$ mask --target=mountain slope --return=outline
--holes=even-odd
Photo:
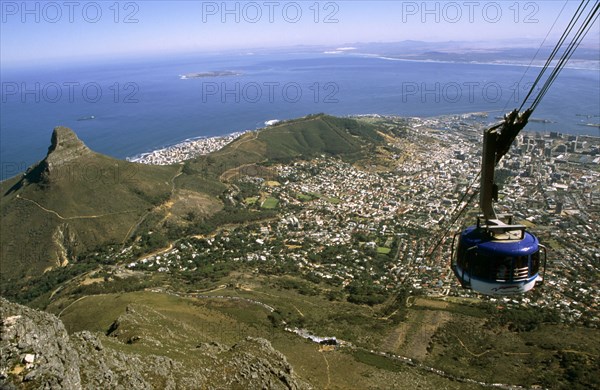
[[[224,178],[220,176],[231,170],[247,165],[269,161],[274,162],[288,162],[298,158],[307,159],[324,154],[354,160],[368,156],[375,146],[382,143],[383,139],[375,126],[348,118],[339,118],[323,114],[318,114],[284,122],[253,132],[247,133],[218,151],[187,162],[185,170],[197,173],[202,173],[203,177]],[[180,177],[176,180],[183,185],[188,178]]]
[[[229,154],[235,151],[244,151],[251,155],[259,156],[264,159],[277,160],[288,160],[299,157],[306,158],[322,154],[337,155],[348,155],[359,152],[371,144],[382,141],[373,126],[350,119],[338,118],[321,114],[285,122],[269,127],[253,134],[249,134],[243,139],[229,145],[214,155],[216,156]]]
[[[149,251],[167,245],[165,236],[176,237],[178,229],[200,223],[223,208],[223,204],[219,198],[227,188],[227,172],[242,173],[240,167],[270,161],[290,161],[297,158],[309,158],[323,154],[358,159],[367,155],[382,139],[374,126],[350,119],[338,118],[320,114],[289,121],[244,135],[217,152],[187,162],[181,165],[153,166],[122,161],[93,152],[79,140],[73,131],[64,127],[54,128],[47,156],[22,175],[0,183],[0,226],[1,230],[0,285],[3,292],[14,290],[14,282],[41,275],[43,272],[75,262],[83,255],[95,252],[102,254],[109,245],[120,251],[133,241],[141,241]],[[158,229],[160,234],[151,235]]]
[[[115,159],[95,153],[87,148],[70,129],[58,127],[53,131],[51,144],[47,156],[20,177],[0,183],[1,249],[2,282],[37,274],[53,267],[64,265],[73,260],[77,255],[101,245],[122,243],[126,240],[130,231],[149,209],[169,198],[172,190],[171,180],[178,174],[179,167],[173,166],[162,167],[137,164]]]
[[[184,353],[175,353],[176,358],[166,356],[162,353],[156,354],[143,348],[136,348],[138,343],[143,344],[146,340],[131,342],[121,342],[115,335],[86,331],[68,334],[63,323],[54,315],[25,307],[0,298],[0,312],[2,337],[0,341],[0,388],[98,389],[103,388],[154,389],[237,388],[305,389],[311,387],[299,379],[283,354],[274,349],[267,340],[249,337],[230,347],[216,342],[198,343],[181,331],[181,351],[188,350]],[[124,329],[129,321],[141,321],[144,325],[162,321],[164,316],[155,310],[142,306],[128,306],[126,313],[118,318]],[[161,332],[153,332],[154,341],[159,343],[169,342],[173,328],[163,328]]]

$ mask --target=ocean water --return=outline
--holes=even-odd
[[[13,176],[45,156],[53,127],[60,125],[71,127],[92,150],[119,158],[130,157],[195,137],[220,135],[263,127],[266,120],[287,119],[322,112],[337,115],[370,114],[374,113],[424,117],[471,112],[489,112],[489,122],[495,122],[494,117],[518,106],[540,68],[532,68],[526,75],[524,66],[404,61],[372,56],[338,55],[311,53],[279,53],[218,56],[169,56],[131,60],[123,62],[49,67],[31,66],[25,69],[2,70],[2,84],[0,126],[1,179]],[[532,117],[546,121],[530,123],[528,129],[600,136],[599,128],[582,125],[600,122],[600,76],[598,70],[564,69]],[[180,75],[212,71],[232,71],[237,75],[181,79]]]

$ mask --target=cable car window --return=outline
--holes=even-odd
[[[495,260],[494,265],[491,271],[494,272],[494,275],[491,275],[493,279],[500,280],[509,280],[511,272],[513,259],[512,257],[497,257]]]
[[[540,252],[539,250],[537,251],[531,255],[531,273],[532,275],[537,273],[539,272],[540,262]]]
[[[468,271],[469,267],[470,257],[471,255],[467,253],[467,248],[461,243],[459,243],[457,251],[458,252],[457,261],[457,265],[460,267],[464,270]]]
[[[471,265],[470,269],[474,277],[480,278],[489,279],[489,264],[486,264],[486,257],[474,251],[470,253],[468,252],[466,257],[470,258],[468,261]]]
[[[520,256],[515,258],[515,268],[528,268],[529,266],[529,256]]]

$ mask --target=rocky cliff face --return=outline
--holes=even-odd
[[[25,307],[0,298],[0,388],[7,389],[186,389],[204,388],[209,389],[228,388],[307,389],[311,387],[300,380],[282,354],[272,348],[271,344],[263,339],[249,338],[231,347],[216,343],[206,343],[189,347],[194,349],[198,357],[198,365],[191,369],[180,362],[165,356],[145,355],[123,352],[127,343],[119,343],[118,338],[86,331],[68,335],[62,322],[54,315]],[[122,347],[115,348],[115,342]]]
[[[55,316],[11,303],[0,297],[0,352],[0,385],[9,388],[33,388],[76,389],[81,388],[81,383],[79,369],[79,358],[63,325]]]
[[[74,258],[77,255],[76,250],[78,243],[77,236],[68,223],[64,223],[57,226],[54,231],[52,236],[52,240],[54,244],[55,251],[56,265],[58,267],[63,267],[69,264],[70,260]]]
[[[49,183],[53,176],[64,176],[69,174],[69,169],[73,169],[72,164],[76,164],[78,159],[85,157],[94,155],[94,152],[89,149],[77,136],[71,129],[64,127],[55,127],[51,137],[51,144],[48,149],[48,152],[45,158],[28,169],[24,177],[26,182],[35,183]]]
[[[69,163],[83,156],[92,154],[93,153],[77,136],[71,129],[64,127],[55,127],[51,139],[51,143],[45,160],[50,171],[56,167]]]

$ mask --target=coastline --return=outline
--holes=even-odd
[[[246,130],[231,133],[223,136],[205,137],[191,138],[175,144],[151,151],[139,154],[135,156],[126,158],[127,161],[151,165],[168,165],[180,163],[187,160],[219,150],[242,135],[253,130]]]
[[[150,165],[168,165],[181,163],[181,162],[214,152],[221,149],[241,136],[249,132],[261,130],[260,129],[246,130],[233,132],[225,135],[208,137],[202,136],[187,139],[177,143],[130,157],[125,158],[127,161]],[[464,119],[472,118],[489,119],[489,112],[467,112],[460,114],[447,114],[428,117],[407,117],[396,115],[390,115],[374,113],[346,115],[346,117],[353,118],[407,118],[430,119],[437,119],[451,117],[460,117]],[[282,121],[276,119],[264,121],[265,127],[269,127]],[[552,123],[548,120],[535,118],[530,122],[547,123]],[[582,124],[585,126],[599,126],[596,124]],[[494,117],[494,120],[502,119],[502,117]]]
[[[506,66],[534,68],[542,68],[544,65],[543,61],[534,62],[528,59],[521,61],[500,60],[490,61],[483,61],[445,60],[421,58],[409,58],[393,57],[385,54],[367,53],[361,53],[357,52],[353,53],[345,52],[321,52],[324,56],[335,55],[346,55],[364,58],[371,58],[389,61],[442,64],[473,65]],[[596,71],[600,70],[600,61],[588,59],[575,59],[565,66],[565,69],[588,71]],[[556,67],[556,62],[552,62],[551,67]]]
[[[225,146],[246,133],[259,130],[258,128],[253,130],[246,130],[233,132],[225,135],[215,136],[210,137],[202,136],[187,139],[178,143],[126,158],[127,161],[151,165],[168,165],[180,163],[184,161],[222,149]],[[272,119],[264,122],[265,128],[274,125],[281,121],[277,119]]]

